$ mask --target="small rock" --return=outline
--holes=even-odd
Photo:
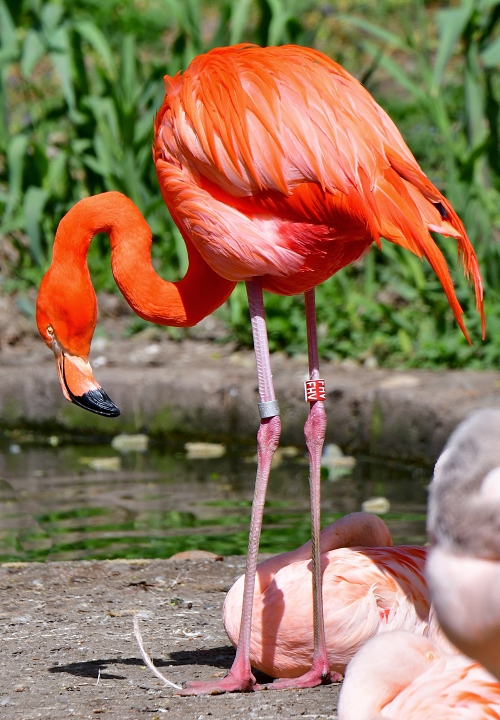
[[[97,353],[102,353],[108,346],[108,342],[107,338],[100,336],[102,337],[94,337],[91,346],[91,350]]]
[[[184,445],[187,455],[187,459],[213,459],[222,457],[226,451],[225,445],[215,443],[193,442],[189,442]]]
[[[120,457],[115,456],[111,457],[100,457],[98,458],[80,457],[80,463],[87,465],[92,469],[98,471],[102,471],[115,472],[121,470],[121,461]]]
[[[148,450],[149,438],[146,434],[121,434],[114,437],[111,442],[111,446],[116,450],[122,452],[129,452],[133,451],[138,452],[144,452]]]
[[[223,557],[209,551],[201,550],[188,550],[176,553],[169,558],[169,560],[208,560],[219,561],[223,560]]]
[[[387,389],[403,387],[415,387],[421,384],[421,380],[417,377],[413,375],[404,375],[394,375],[386,379],[379,383],[379,387],[382,388]]]
[[[327,444],[324,448],[321,460],[321,467],[328,470],[328,480],[333,481],[338,479],[343,476],[351,474],[352,470],[356,463],[356,459],[351,456],[344,455],[340,447],[334,444]]]
[[[362,511],[380,515],[388,512],[390,508],[390,503],[388,499],[383,497],[375,497],[367,500],[362,503]]]

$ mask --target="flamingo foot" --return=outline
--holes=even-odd
[[[184,683],[182,688],[174,693],[181,696],[204,695],[215,695],[227,693],[242,692],[252,692],[259,688],[252,674],[234,672],[230,671],[225,677],[207,681],[191,681]]]
[[[302,675],[296,678],[286,678],[278,679],[267,685],[260,686],[259,689],[279,690],[312,688],[321,685],[327,685],[333,683],[342,681],[343,677],[341,674],[331,671],[321,663],[315,664],[314,663],[309,671]]]

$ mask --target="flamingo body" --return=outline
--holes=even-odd
[[[280,294],[295,294],[309,290],[361,256],[373,242],[379,243],[381,236],[427,258],[436,271],[462,329],[461,312],[444,259],[429,233],[429,229],[456,237],[466,270],[474,277],[479,308],[482,296],[476,258],[457,214],[421,170],[392,121],[359,82],[337,64],[318,51],[296,46],[259,48],[248,44],[214,50],[195,59],[185,73],[165,78],[167,93],[155,124],[154,156],[162,195],[183,235],[191,240],[208,265],[222,277],[235,282],[260,276],[263,288]]]
[[[428,638],[398,631],[374,637],[358,652],[348,667],[339,698],[338,715],[339,720],[380,720],[384,718],[395,720],[500,720],[500,683],[479,664],[462,655],[449,655]]]
[[[370,638],[382,632],[401,629],[443,640],[430,612],[430,596],[424,576],[424,568],[427,552],[426,548],[409,546],[392,547],[388,530],[379,518],[362,513],[355,513],[324,529],[321,537],[325,628],[329,663],[332,671],[342,673],[359,648]],[[313,650],[313,635],[310,619],[312,612],[312,594],[306,590],[311,584],[311,549],[308,543],[297,550],[274,557],[258,566],[253,611],[251,653],[252,665],[272,677],[298,677],[310,667]],[[238,640],[244,575],[233,586],[226,597],[223,613],[224,624],[230,640],[235,646]],[[352,543],[361,543],[368,541],[385,546],[359,547],[338,547]],[[384,528],[375,527],[378,535],[372,540],[365,532],[376,523]],[[339,524],[342,529],[349,528],[350,537],[338,532]]]
[[[422,172],[392,121],[358,82],[336,63],[317,51],[295,46],[261,48],[247,44],[214,50],[193,60],[186,72],[166,79],[166,96],[155,122],[154,159],[162,195],[185,241],[190,262],[185,277],[174,284],[159,277],[151,264],[151,232],[136,206],[121,194],[112,192],[81,200],[63,218],[57,231],[51,265],[42,282],[37,303],[37,325],[44,340],[55,354],[61,387],[67,399],[94,412],[113,417],[120,412],[95,380],[87,359],[97,316],[97,306],[86,259],[90,242],[97,232],[109,233],[114,277],[127,302],[140,317],[156,323],[181,327],[192,326],[225,302],[240,279],[246,282],[256,358],[261,417],[257,440],[257,474],[250,530],[241,630],[234,664],[225,678],[186,687],[185,694],[256,690],[249,659],[254,578],[266,490],[272,458],[279,441],[281,424],[273,385],[262,294],[263,289],[287,295],[304,292],[310,378],[314,383],[320,379],[314,296],[315,286],[358,258],[382,237],[426,258],[438,276],[461,330],[467,335],[447,264],[429,231],[436,231],[454,238],[466,273],[474,281],[477,307],[484,325],[482,283],[475,253],[453,208]],[[310,687],[331,680],[323,623],[319,544],[320,522],[320,461],[327,419],[321,394],[311,401],[304,433],[310,457],[314,650],[311,669],[295,682],[284,679],[279,687]],[[383,618],[373,597],[370,613],[373,627],[386,621],[395,608],[384,595]],[[388,582],[390,597],[399,595],[396,581]],[[416,570],[422,560],[399,557]],[[385,562],[380,554],[368,562],[380,568]],[[389,560],[382,574],[391,575]]]

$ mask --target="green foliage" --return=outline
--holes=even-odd
[[[487,367],[495,366],[499,354],[500,203],[500,30],[500,0],[466,0],[448,9],[430,10],[423,1],[385,0],[368,6],[364,0],[344,0],[319,6],[304,0],[218,0],[209,4],[191,0],[0,0],[0,244],[13,246],[18,258],[0,277],[6,291],[37,285],[47,266],[58,220],[80,197],[116,188],[137,203],[154,232],[154,264],[163,276],[172,280],[185,270],[187,259],[184,244],[161,199],[151,158],[152,120],[163,99],[163,75],[183,70],[195,55],[216,46],[245,41],[272,44],[292,42],[318,46],[359,76],[395,120],[425,171],[450,199],[464,221],[479,257],[485,281],[489,340],[482,344],[471,291],[458,268],[453,275],[474,344],[471,349],[461,336],[433,271],[410,254],[386,243],[317,288],[321,354],[337,359],[350,358],[370,364]],[[271,348],[291,353],[306,350],[302,298],[266,297]],[[245,289],[239,286],[222,312],[230,334],[246,345],[251,343]],[[107,238],[96,238],[88,256],[96,288],[113,290]],[[439,240],[451,266],[455,266],[454,240]]]

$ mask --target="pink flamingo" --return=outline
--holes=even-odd
[[[361,512],[345,516],[323,530],[321,534],[321,566],[323,574],[323,604],[328,661],[332,676],[339,678],[359,648],[372,636],[392,630],[404,629],[433,638],[448,650],[455,652],[443,636],[430,610],[430,596],[424,576],[427,548],[411,546],[393,547],[389,531],[384,522],[376,516]],[[269,559],[258,565],[253,607],[250,657],[253,666],[273,677],[298,678],[310,668],[314,647],[314,637],[309,619],[312,613],[312,598],[303,589],[310,584],[311,566],[311,541],[295,550]],[[236,646],[239,634],[244,582],[243,575],[228,592],[223,609],[224,626],[231,641]]]
[[[42,337],[55,354],[62,389],[67,399],[108,417],[120,412],[94,379],[87,359],[98,310],[85,258],[92,238],[98,231],[110,234],[113,275],[130,306],[142,317],[156,323],[183,327],[193,325],[227,300],[237,281],[246,282],[256,357],[259,391],[258,469],[250,529],[241,629],[234,663],[226,678],[186,686],[184,694],[249,691],[256,687],[250,664],[251,621],[258,547],[269,470],[282,428],[272,380],[263,303],[263,290],[287,295],[305,293],[310,378],[306,398],[311,407],[305,430],[310,456],[314,651],[311,669],[300,678],[286,679],[274,687],[307,687],[331,680],[324,630],[320,554],[320,460],[326,425],[324,384],[320,379],[316,331],[314,287],[359,257],[383,237],[427,259],[437,274],[460,328],[466,333],[446,261],[429,233],[430,229],[455,238],[466,273],[474,279],[478,309],[483,317],[482,283],[477,260],[462,223],[447,200],[422,172],[394,124],[358,81],[325,55],[307,48],[292,46],[263,48],[241,45],[217,49],[194,59],[186,71],[166,80],[167,94],[155,122],[154,157],[162,195],[186,243],[191,263],[184,279],[168,284],[155,273],[150,258],[151,233],[135,205],[116,192],[81,200],[62,220],[55,239],[52,265],[42,282],[37,307],[37,323]]]
[[[426,573],[439,622],[451,640],[463,653],[476,659],[500,681],[500,409],[486,409],[475,413],[454,431],[436,465],[429,499],[428,530],[433,546],[429,556]]]
[[[348,667],[340,695],[338,707],[339,720],[451,720],[500,720],[500,683],[479,664],[460,654],[449,655],[428,638],[402,631],[395,631],[372,638],[360,649]]]

